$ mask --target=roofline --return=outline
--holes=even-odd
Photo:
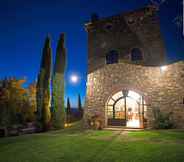
[[[155,10],[156,11],[157,10],[157,6],[153,5],[150,5],[146,6],[142,8],[137,9],[129,11],[123,12],[119,14],[114,15],[106,17],[99,18],[99,20],[96,20],[95,23],[98,22],[104,21],[105,20],[109,20],[115,17],[122,16],[124,16],[129,15],[134,13],[139,12],[147,8],[150,8]],[[88,22],[84,24],[85,28],[86,28],[94,23],[92,21],[88,21]]]

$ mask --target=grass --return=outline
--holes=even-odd
[[[99,131],[85,131],[79,128],[79,124],[77,124],[71,128],[68,128],[64,130],[37,134],[27,135],[16,137],[0,138],[0,162],[184,162],[184,132],[175,130],[159,131],[147,131],[133,132],[111,131],[107,130]]]

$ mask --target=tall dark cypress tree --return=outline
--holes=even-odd
[[[51,116],[50,111],[50,88],[51,76],[52,58],[51,42],[49,37],[47,37],[45,41],[44,47],[43,49],[42,58],[41,62],[40,71],[38,75],[37,84],[37,96],[36,94],[37,100],[37,120],[40,125],[42,128],[42,129],[46,131],[49,127],[50,119]]]
[[[83,110],[81,100],[80,94],[78,94],[78,106],[79,116],[80,120],[83,116]]]
[[[52,86],[53,90],[52,88],[52,122],[53,126],[55,129],[59,129],[64,128],[65,121],[65,117],[64,98],[64,78],[66,63],[66,51],[64,41],[64,35],[63,32],[60,36],[57,47],[56,54],[56,59],[54,67],[53,79]]]
[[[70,101],[69,96],[67,99],[67,103],[66,114],[66,122],[69,123],[71,122],[72,115]]]

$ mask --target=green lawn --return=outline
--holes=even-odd
[[[39,134],[27,135],[17,137],[1,138],[0,141],[0,162],[68,162],[145,162],[149,161],[154,162],[184,162],[184,132],[180,131],[147,131],[133,132],[111,131],[104,130],[102,131],[82,131],[81,129],[73,128],[69,128],[65,130]]]

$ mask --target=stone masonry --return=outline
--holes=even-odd
[[[93,20],[85,25],[88,35],[88,71],[89,73],[101,67],[106,64],[105,59],[106,55],[112,50],[118,51],[119,57],[119,62],[124,61],[135,63],[130,60],[130,53],[133,48],[138,48],[142,51],[143,55],[143,60],[139,64],[150,65],[162,65],[165,61],[165,49],[160,30],[159,19],[156,15],[156,11],[153,6],[149,6],[138,10],[117,15],[110,17]]]
[[[84,119],[87,125],[87,119],[96,114],[100,115],[103,122],[103,127],[107,127],[106,120],[105,109],[105,105],[109,97],[110,96],[123,89],[127,89],[135,91],[144,96],[147,105],[148,123],[148,127],[152,127],[153,117],[153,108],[159,108],[163,112],[172,112],[174,121],[177,128],[184,128],[184,60],[173,64],[167,65],[167,69],[162,72],[160,67],[151,67],[139,65],[135,65],[126,63],[112,64],[99,69],[88,75],[87,86],[87,95],[86,99],[85,108]]]
[[[178,128],[184,128],[184,61],[177,62],[166,66],[165,71],[161,70],[161,66],[165,65],[165,49],[160,30],[159,20],[156,14],[156,10],[153,5],[144,8],[110,17],[99,19],[97,16],[85,25],[88,35],[88,67],[87,90],[84,113],[84,122],[87,126],[90,118],[93,116],[98,115],[102,122],[103,127],[107,127],[107,121],[106,106],[108,99],[116,93],[125,89],[127,90],[131,90],[138,93],[143,96],[147,106],[147,126],[151,128],[153,125],[153,113],[154,109],[160,109],[161,112],[166,113],[172,112],[175,125]],[[132,58],[132,49],[139,48],[144,56],[136,63]],[[118,54],[118,61],[107,64],[107,57],[110,52],[115,50]]]

